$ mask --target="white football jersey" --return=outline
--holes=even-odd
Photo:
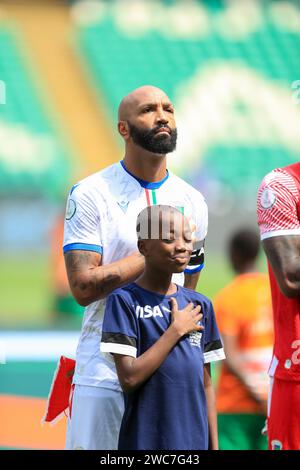
[[[137,250],[136,220],[139,213],[148,205],[160,204],[173,206],[182,211],[196,227],[194,235],[196,240],[203,242],[207,232],[207,205],[202,195],[195,189],[180,178],[169,172],[161,182],[150,183],[139,179],[130,174],[122,161],[108,167],[101,171],[86,178],[72,188],[70,192],[67,205],[64,236],[64,253],[73,250],[81,250],[94,251],[102,254],[102,265],[111,263],[128,256]],[[105,306],[105,299],[91,303],[85,310],[82,329],[76,355],[76,366],[74,378],[74,383],[82,385],[97,386],[121,390],[116,373],[113,361],[100,351],[103,317]],[[201,259],[201,264],[194,261],[187,269],[190,273],[199,271],[203,265],[202,260],[199,255],[204,243],[200,243],[196,260]],[[184,273],[174,274],[173,281],[183,286],[184,280]]]

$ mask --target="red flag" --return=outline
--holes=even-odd
[[[72,380],[75,368],[75,360],[62,356],[61,356],[56,370],[53,379],[47,403],[46,413],[43,419],[43,422],[55,422],[63,416],[69,407],[72,393]]]

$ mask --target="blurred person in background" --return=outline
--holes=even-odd
[[[260,244],[259,235],[253,229],[243,229],[233,233],[228,246],[228,254],[231,265],[236,275],[232,282],[220,291],[216,297],[214,303],[217,319],[223,342],[226,358],[222,365],[217,388],[217,405],[220,450],[262,450],[267,448],[267,439],[261,433],[267,413],[267,399],[269,384],[269,380],[267,372],[272,353],[273,334],[271,297],[268,276],[257,271],[256,265]]]
[[[207,207],[202,194],[166,169],[166,154],[175,150],[177,134],[173,105],[163,91],[153,86],[142,86],[123,98],[119,107],[118,130],[125,143],[125,155],[124,160],[110,166],[75,185],[70,192],[66,212],[64,243],[65,260],[71,290],[79,304],[86,306],[81,334],[76,356],[76,366],[73,381],[75,385],[72,403],[71,417],[68,421],[67,449],[116,449],[121,421],[124,409],[123,395],[117,376],[113,360],[100,352],[103,316],[107,297],[112,291],[135,280],[144,270],[144,258],[137,249],[137,239],[135,227],[137,214],[147,206],[162,204],[174,206],[185,214],[195,228],[193,236],[195,240],[193,254],[185,272],[175,275],[178,284],[195,289],[203,263],[203,245],[207,230]]]
[[[269,273],[273,305],[274,329],[275,334],[273,355],[269,370],[271,381],[268,412],[268,448],[274,450],[300,450],[300,307],[299,303],[300,295],[300,162],[283,168],[277,168],[265,176],[259,188],[257,202],[257,215],[263,246],[269,262]]]

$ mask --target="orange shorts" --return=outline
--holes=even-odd
[[[300,450],[300,382],[294,381],[287,381],[274,378],[271,382],[271,387],[269,401],[268,434],[268,446],[269,450]]]

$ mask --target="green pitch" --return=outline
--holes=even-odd
[[[49,262],[47,257],[34,254],[28,254],[20,256],[5,255],[1,253],[0,258],[0,317],[1,327],[13,328],[18,326],[39,327],[45,326],[50,322],[52,297],[50,277]]]

